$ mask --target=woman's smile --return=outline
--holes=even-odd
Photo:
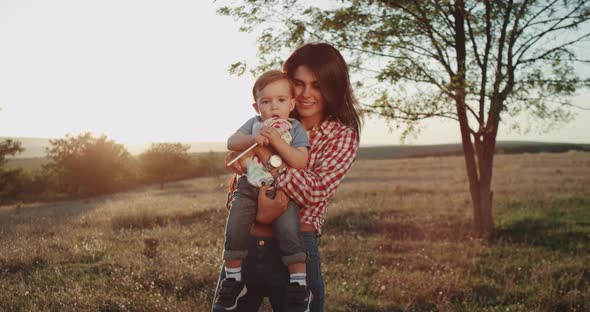
[[[319,87],[319,82],[315,74],[305,65],[300,65],[295,71],[294,76],[293,74],[295,97],[297,102],[296,105],[297,110],[300,116],[300,120],[306,129],[310,129],[318,125],[322,120],[325,114],[324,105],[324,100]]]

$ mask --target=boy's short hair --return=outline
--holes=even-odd
[[[257,93],[264,89],[268,85],[276,81],[286,79],[289,83],[289,87],[292,95],[293,93],[293,87],[292,82],[289,76],[285,73],[279,70],[271,70],[264,73],[258,77],[253,87],[252,91],[255,102],[257,101]]]

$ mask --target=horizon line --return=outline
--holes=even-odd
[[[113,140],[117,143],[130,146],[140,146],[161,143],[175,143],[198,144],[226,144],[226,141],[202,141],[194,140],[196,141],[186,140],[170,140],[134,142],[126,142]],[[411,143],[406,144],[370,143],[366,143],[360,142],[360,146],[367,147],[394,146],[420,146],[443,145],[462,144],[462,141],[451,141],[453,142],[411,144]],[[586,142],[558,141],[544,141],[520,139],[513,140],[498,140],[495,142],[523,142],[532,143],[555,144],[573,144],[586,145],[590,144],[590,141]],[[7,139],[11,139],[20,140],[25,139],[44,140],[60,139],[64,137],[43,137],[21,136],[7,136],[0,136],[0,140]]]

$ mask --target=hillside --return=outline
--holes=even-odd
[[[409,145],[376,146],[372,147],[360,147],[358,159],[392,159],[421,157],[462,155],[462,148],[460,143],[454,144],[426,145],[413,146]],[[541,142],[517,141],[499,141],[496,148],[497,154],[543,153],[560,153],[570,151],[590,151],[590,144],[559,143]]]

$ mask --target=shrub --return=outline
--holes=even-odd
[[[187,152],[190,146],[179,143],[155,143],[145,152],[140,155],[139,158],[142,173],[147,177],[148,181],[160,183],[160,188],[163,188],[166,182],[178,179],[183,176],[183,172],[186,172],[190,164],[190,159]]]
[[[96,138],[89,133],[83,133],[76,137],[68,135],[62,139],[50,140],[51,147],[47,149],[47,156],[50,161],[46,166],[47,170],[51,170],[57,175],[59,189],[71,195],[78,196],[84,194],[99,194],[122,190],[131,181],[135,179],[132,168],[134,160],[125,148],[104,136]]]

